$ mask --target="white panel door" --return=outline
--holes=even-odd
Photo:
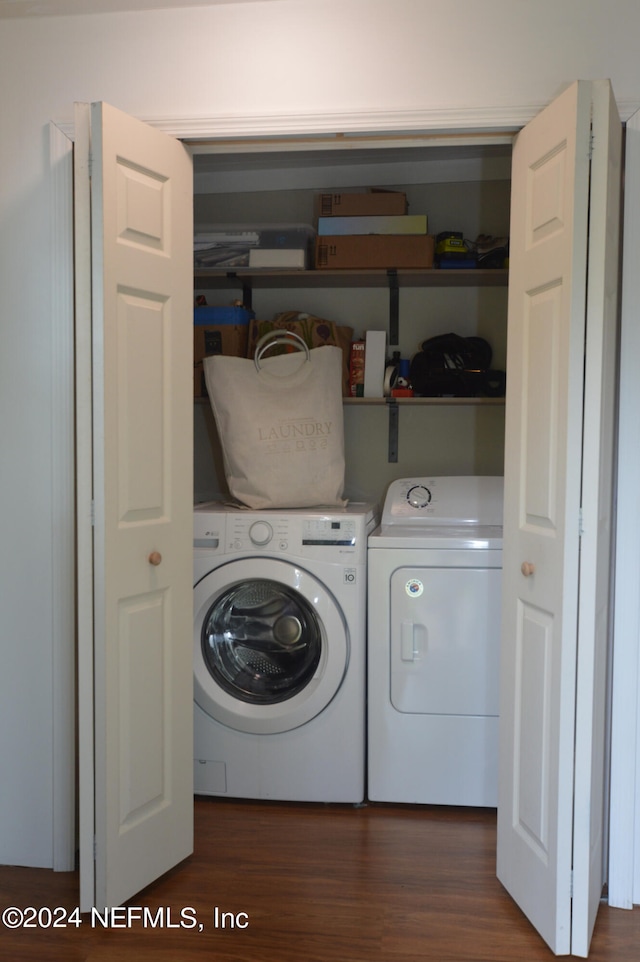
[[[91,260],[91,329],[87,326],[88,286],[79,278],[78,338],[80,357],[79,439],[80,675],[80,731],[84,732],[81,765],[81,900],[83,908],[119,905],[193,851],[191,622],[192,618],[192,168],[190,156],[181,143],[101,103],[78,109],[77,216],[79,255]],[[90,147],[90,234],[87,220],[86,151]],[[87,858],[94,818],[95,864]],[[93,502],[93,530],[88,530],[89,496]]]
[[[602,389],[613,389],[603,370],[611,372],[610,331],[603,332],[612,287],[606,279],[617,253],[607,254],[607,241],[615,231],[611,184],[619,177],[619,148],[609,158],[609,87],[580,82],[573,85],[521,132],[515,142],[513,162],[505,480],[503,615],[501,672],[500,777],[497,868],[499,878],[556,954],[587,953],[592,924],[591,893],[602,886],[601,821],[604,788],[601,752],[604,736],[604,687],[593,683],[595,648],[606,649],[606,627],[601,620],[608,594],[603,578],[597,555],[607,541],[610,452],[606,432],[613,410]],[[573,860],[582,873],[593,867],[598,879],[576,885],[572,904]],[[583,478],[583,423],[588,469]],[[576,705],[580,713],[581,730],[576,741]],[[589,423],[584,423],[586,391]],[[621,137],[619,121],[612,136]],[[587,306],[587,288],[594,307]]]

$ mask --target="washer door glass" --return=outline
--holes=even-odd
[[[314,575],[295,564],[272,558],[260,557],[233,560],[217,567],[194,585],[194,696],[196,705],[219,724],[246,733],[271,734],[293,730],[314,718],[328,706],[339,690],[347,669],[350,645],[347,625],[341,608],[331,591]]]
[[[251,704],[276,704],[292,697],[305,688],[316,672],[322,654],[322,634],[316,613],[304,597],[287,586],[269,579],[255,579],[230,587],[217,598],[204,621],[202,631],[202,652],[205,663],[216,683],[236,698]]]

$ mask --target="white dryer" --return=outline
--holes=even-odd
[[[369,537],[368,669],[368,797],[375,801],[490,807],[497,806],[499,670],[502,545],[503,478],[494,477],[441,477],[398,480],[389,485],[380,526]]]
[[[379,520],[372,505],[352,503],[343,508],[252,511],[211,503],[197,506],[194,511],[194,783],[196,794],[297,801],[360,802],[365,798],[366,712],[366,585],[367,538]]]

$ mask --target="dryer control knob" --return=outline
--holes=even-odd
[[[412,507],[419,508],[426,507],[431,501],[431,493],[429,489],[423,485],[415,485],[407,492],[407,501]]]
[[[252,524],[249,530],[249,536],[252,543],[258,546],[267,545],[271,540],[273,536],[273,530],[270,524],[265,521],[257,521]]]

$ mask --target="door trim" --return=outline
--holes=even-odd
[[[73,209],[73,146],[71,141],[54,123],[48,127],[49,149],[49,186],[51,197],[50,241],[52,256],[50,283],[49,310],[52,316],[50,432],[52,440],[52,508],[51,531],[52,557],[52,669],[53,673],[52,754],[53,793],[52,810],[52,844],[53,870],[72,871],[75,863],[75,640],[75,528],[74,345],[74,286],[72,213]]]
[[[637,298],[640,291],[640,279],[635,266],[640,245],[640,114],[627,126],[626,139],[624,217],[625,230],[621,290],[621,339],[619,383],[617,510],[615,561],[616,581],[614,600],[614,651],[612,679],[610,824],[608,904],[620,908],[632,908],[635,899],[640,902],[640,878],[633,878],[638,871],[640,822],[636,813],[638,791],[637,774],[640,767],[640,657],[640,604],[637,587],[640,553],[637,534],[640,527],[640,510],[637,493],[640,482],[640,425],[635,414],[638,399],[637,366],[640,355],[640,338],[637,325]]]

